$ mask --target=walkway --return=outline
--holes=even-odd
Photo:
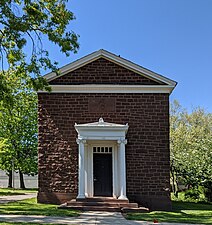
[[[132,221],[126,220],[122,215],[121,213],[113,212],[84,212],[78,217],[59,217],[43,216],[21,215],[0,215],[0,221],[7,222],[24,222],[28,224],[33,223],[31,222],[38,223],[44,223],[49,224],[47,223],[56,224],[68,224],[66,225],[72,224],[79,225],[77,224],[84,225],[82,224],[96,225],[100,224],[104,225],[108,224],[119,225],[147,225],[156,224],[150,222]],[[156,223],[159,225],[179,225],[181,224],[175,223]],[[182,224],[185,225],[189,225],[187,224]]]

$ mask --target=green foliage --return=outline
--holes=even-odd
[[[8,147],[7,143],[7,139],[5,138],[1,138],[0,136],[0,154],[6,152],[7,147]]]
[[[79,47],[79,45],[77,41],[78,37],[73,31],[67,31],[67,26],[69,22],[75,19],[74,15],[66,7],[67,0],[23,0],[25,1],[17,0],[0,0],[0,58],[2,70],[6,69],[3,62],[7,62],[6,68],[14,69],[17,73],[17,76],[22,75],[31,83],[36,90],[46,88],[48,89],[46,81],[41,77],[41,71],[49,69],[53,71],[57,72],[57,62],[52,62],[49,57],[48,50],[43,46],[42,39],[46,39],[55,45],[59,46],[61,52],[65,53],[68,56],[72,52],[76,53]],[[0,75],[0,100],[4,95],[5,91],[7,91],[7,87],[4,86],[4,81]],[[27,54],[26,49],[31,49],[31,54]]]
[[[0,101],[0,140],[4,140],[4,148],[0,148],[0,168],[4,170],[8,171],[12,170],[12,164],[14,164],[15,169],[20,171],[23,173],[32,175],[37,173],[37,97],[35,92],[30,89],[26,84],[25,80],[18,77],[16,75],[13,71],[7,71],[9,72],[0,75],[4,76],[5,82],[8,88],[8,91],[5,96],[10,96],[10,101],[6,102],[3,100]]]
[[[185,195],[184,195],[186,200],[192,199],[193,200],[198,200],[200,197],[201,192],[197,189],[189,189],[185,191]]]
[[[184,192],[184,197],[183,201],[194,202],[200,202],[204,203],[203,202],[207,203],[208,201],[208,199],[206,197],[204,191],[205,193],[205,188],[203,188],[199,186],[198,188],[193,188],[189,189]]]
[[[5,204],[1,204],[0,207],[0,214],[8,214],[27,215],[35,215],[54,216],[71,216],[69,217],[77,216],[79,215],[79,211],[74,210],[58,209],[58,205],[46,204],[41,204],[37,203],[37,199],[35,198],[31,198],[33,199],[22,200],[24,201],[13,202]]]
[[[197,188],[199,189],[194,188],[196,189],[189,189],[183,192],[179,192],[177,196],[177,197],[173,194],[175,193],[171,193],[171,197],[172,201],[188,202],[201,203],[208,203],[207,199],[206,198],[204,193],[204,189],[201,187]]]
[[[171,170],[172,180],[175,179],[175,183],[181,182],[189,187],[196,187],[201,186],[208,190],[212,190],[212,122],[212,113],[206,113],[203,109],[199,108],[193,110],[193,112],[189,114],[185,109],[182,109],[178,102],[175,101],[172,105],[171,109],[170,122],[170,133],[171,155]],[[209,201],[211,197],[207,195]]]

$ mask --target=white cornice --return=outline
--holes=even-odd
[[[168,85],[176,86],[176,82],[163,76],[153,72],[127,60],[121,57],[115,55],[109,52],[102,49],[100,50],[95,52],[84,57],[69,64],[65,66],[60,69],[60,75],[56,75],[55,73],[50,73],[44,76],[47,80],[49,82],[72,71],[77,69],[85,65],[102,57],[119,65],[128,69],[157,82],[162,82]]]
[[[174,86],[170,85],[100,85],[102,84],[92,85],[87,84],[83,85],[50,85],[51,89],[51,93],[168,93],[170,94],[174,88]],[[43,91],[41,90],[37,92],[40,93],[48,93],[48,91]]]
[[[78,139],[85,140],[114,140],[115,137],[115,140],[125,140],[125,136],[127,132],[129,127],[128,124],[122,125],[123,124],[119,124],[104,122],[102,117],[101,119],[100,117],[99,122],[98,122],[83,124],[75,124],[74,126],[78,134]]]

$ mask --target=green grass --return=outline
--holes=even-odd
[[[79,214],[79,212],[74,210],[58,209],[58,205],[46,204],[41,204],[37,203],[36,197],[31,199],[29,199],[16,202],[13,202],[5,204],[0,204],[0,214],[9,214],[28,215],[36,215],[55,216],[69,216],[71,217],[80,215]]]
[[[134,220],[138,220],[149,221],[153,222],[155,218],[158,222],[168,222],[191,223],[196,224],[194,223],[208,224],[212,224],[212,204],[190,203],[192,202],[179,202],[173,201],[173,210],[170,212],[159,211],[155,211],[148,213],[128,213],[126,216],[127,219]]]
[[[0,196],[16,195],[22,195],[26,193],[36,193],[37,191],[37,189],[21,189],[5,188],[0,188]]]

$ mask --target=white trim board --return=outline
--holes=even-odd
[[[52,72],[45,75],[44,78],[49,82],[72,71],[77,69],[83,66],[100,58],[104,58],[123,67],[128,69],[148,78],[157,82],[162,83],[160,82],[167,84],[167,85],[176,86],[177,82],[174,81],[170,79],[156,73],[140,66],[134,63],[116,55],[102,49],[99,49],[101,50],[92,53],[65,66],[60,69],[60,73],[58,76],[57,74]]]
[[[170,94],[173,90],[175,86],[171,85],[100,85],[102,84],[94,85],[86,84],[84,85],[50,85],[51,89],[52,89],[50,93],[168,93]],[[40,90],[39,89],[38,93],[49,93],[48,91]]]

